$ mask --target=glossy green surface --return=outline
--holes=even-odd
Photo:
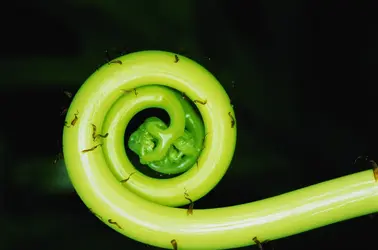
[[[172,91],[159,86],[160,100],[166,103],[169,97],[180,100],[181,105],[177,105],[170,107],[176,111],[171,117],[173,121],[169,131],[167,126],[163,121],[156,117],[148,117],[145,121],[136,131],[132,133],[128,141],[129,148],[139,156],[141,164],[145,164],[157,172],[165,174],[175,174],[182,173],[186,171],[195,164],[203,146],[204,135],[204,126],[199,116],[191,105],[177,94],[172,96]],[[174,120],[181,119],[183,114],[185,117],[185,128],[176,126]],[[178,138],[169,144],[167,138]],[[152,152],[155,153],[153,161],[149,159]]]
[[[235,118],[228,96],[215,78],[201,66],[181,55],[179,63],[175,63],[174,54],[160,51],[144,51],[120,57],[122,64],[111,64],[103,66],[88,79],[77,93],[68,111],[66,120],[71,121],[79,110],[78,120],[74,127],[64,128],[63,145],[65,160],[72,183],[85,204],[105,223],[120,233],[141,242],[163,248],[172,249],[171,240],[176,239],[179,249],[227,249],[255,244],[251,239],[256,236],[260,241],[278,239],[330,224],[378,211],[378,186],[370,170],[343,177],[260,201],[230,207],[200,210],[195,209],[192,215],[187,215],[186,209],[173,208],[188,203],[184,195],[185,189],[193,201],[205,196],[222,178],[230,164],[235,148],[237,123],[232,127],[229,113]],[[196,103],[203,119],[206,135],[204,146],[198,161],[198,167],[193,167],[181,175],[171,179],[154,179],[137,172],[126,155],[124,145],[125,128],[134,115],[143,109],[154,106],[165,109],[171,117],[171,126],[164,130],[156,130],[164,143],[173,143],[182,133],[185,126],[185,116],[175,108],[180,101],[174,98],[162,101],[161,96],[166,89],[155,85],[163,85],[184,92],[192,100],[206,101],[206,104]],[[169,147],[161,146],[143,159],[147,161],[161,159],[162,152],[169,152]],[[93,142],[91,124],[96,124],[99,133],[109,133],[108,138]],[[100,142],[102,145],[86,153],[80,151],[97,146]],[[136,88],[138,95],[128,91]],[[121,182],[129,177],[128,182]]]

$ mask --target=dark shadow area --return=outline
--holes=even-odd
[[[76,92],[87,78],[100,66],[107,62],[106,49],[112,59],[129,52],[150,49],[173,51],[189,57],[201,64],[216,76],[231,98],[235,108],[238,130],[236,151],[230,168],[218,186],[195,204],[195,208],[213,208],[246,203],[284,193],[324,181],[365,170],[372,166],[364,162],[353,163],[358,156],[367,155],[378,161],[376,121],[376,97],[378,45],[376,4],[371,1],[356,2],[344,1],[204,1],[171,1],[148,3],[137,1],[100,2],[80,1],[41,1],[12,3],[8,13],[13,19],[2,16],[0,20],[4,25],[0,73],[2,80],[0,95],[2,121],[0,125],[0,154],[2,185],[1,219],[5,228],[4,240],[0,248],[5,250],[32,249],[158,249],[132,240],[112,230],[90,213],[71,186],[62,159],[53,165],[55,157],[61,150],[61,140],[65,116],[60,113],[71,101],[62,91]],[[378,217],[364,216],[271,242],[275,249],[374,249],[376,245],[374,227]],[[147,114],[137,117],[135,124],[143,122]],[[253,245],[242,249],[259,249]]]

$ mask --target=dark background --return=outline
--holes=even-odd
[[[0,155],[3,187],[1,213],[1,219],[4,230],[1,249],[157,249],[119,235],[89,213],[73,190],[67,177],[63,161],[51,164],[59,150],[64,118],[60,114],[61,108],[71,102],[63,93],[64,89],[75,92],[99,65],[106,63],[105,50],[109,50],[112,59],[126,52],[153,49],[166,50],[183,54],[199,62],[217,77],[232,98],[238,122],[238,139],[236,152],[230,169],[218,186],[205,197],[196,203],[196,208],[205,208],[235,205],[265,198],[370,168],[365,162],[353,163],[359,155],[368,155],[373,159],[378,159],[376,124],[376,98],[378,42],[376,29],[377,9],[373,1],[262,1],[169,0],[165,1],[36,1],[15,2],[2,8],[1,51],[0,61],[1,91]],[[376,244],[374,229],[378,218],[365,216],[272,242],[275,249],[374,249]],[[243,249],[259,249],[253,246]]]

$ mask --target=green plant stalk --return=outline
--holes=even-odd
[[[187,58],[180,56],[177,63],[173,53],[158,51],[145,51],[126,55],[116,59],[123,63],[113,63],[104,66],[87,79],[76,95],[68,111],[66,120],[69,124],[79,111],[78,118],[74,126],[64,128],[63,139],[63,148],[66,164],[70,178],[79,196],[97,217],[115,230],[135,240],[159,247],[172,249],[171,240],[176,240],[179,249],[227,249],[256,244],[251,240],[256,236],[260,241],[278,239],[341,221],[376,212],[378,211],[378,186],[374,179],[372,169],[332,180],[267,199],[230,207],[210,209],[194,209],[193,214],[188,216],[186,209],[174,208],[188,203],[184,195],[185,191],[193,201],[206,195],[223,177],[232,159],[236,141],[236,124],[231,127],[231,117],[235,117],[229,98],[217,80],[204,68]],[[199,156],[198,167],[194,166],[181,175],[170,179],[154,179],[137,172],[126,155],[123,140],[126,126],[136,113],[148,107],[159,107],[166,110],[175,124],[173,127],[181,127],[186,120],[172,108],[177,104],[173,99],[166,102],[159,99],[159,87],[150,84],[161,85],[173,88],[185,93],[191,100],[200,100],[206,104],[196,103],[202,117],[207,135],[204,143],[205,147]],[[109,133],[109,137],[93,142],[91,124],[96,124],[99,133]],[[97,148],[85,153],[81,151],[100,144]],[[136,88],[138,95],[128,91]]]

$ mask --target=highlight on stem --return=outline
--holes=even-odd
[[[162,51],[143,51],[122,56],[103,66],[90,76],[75,95],[66,115],[67,119],[63,134],[63,146],[64,158],[70,178],[78,194],[91,212],[111,228],[128,237],[146,244],[168,249],[227,249],[251,245],[296,234],[333,223],[378,211],[378,186],[371,169],[263,200],[235,206],[211,209],[195,209],[194,202],[205,195],[218,184],[231,163],[236,143],[237,120],[228,95],[214,76],[200,65],[184,56]],[[149,109],[163,110],[169,117],[169,122],[158,116],[152,116],[145,119],[125,138],[126,132],[137,115]],[[154,178],[142,172],[140,165],[166,178]]]

